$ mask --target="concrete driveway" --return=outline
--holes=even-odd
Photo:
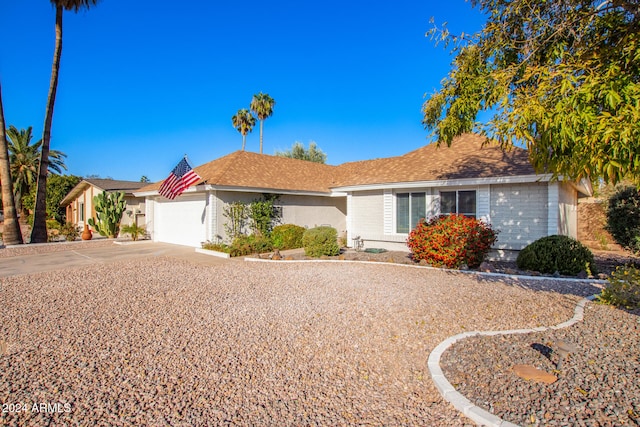
[[[37,273],[100,263],[106,263],[128,259],[165,256],[186,260],[202,265],[216,265],[237,261],[196,253],[195,248],[156,242],[146,241],[126,244],[116,244],[91,248],[75,248],[70,244],[68,250],[51,252],[43,251],[36,254],[12,256],[0,259],[0,277]]]

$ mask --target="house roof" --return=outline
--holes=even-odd
[[[194,170],[202,179],[194,184],[205,184],[225,187],[254,188],[269,190],[297,191],[326,193],[330,193],[330,187],[338,182],[339,169],[335,166],[322,164],[306,161],[245,151],[237,151],[230,154],[194,168]],[[138,192],[146,192],[158,190],[163,182],[160,181],[142,188]]]
[[[134,181],[129,181],[106,179],[83,179],[73,188],[69,192],[60,203],[61,208],[67,206],[83,192],[88,188],[92,186],[98,188],[96,189],[109,192],[118,191],[123,191],[127,195],[133,195],[133,192],[144,186],[145,183]]]
[[[401,156],[364,161],[346,163],[340,166],[342,179],[337,187],[390,183],[433,181],[472,178],[509,177],[535,174],[535,169],[531,166],[527,150],[515,146],[508,152],[503,151],[497,144],[483,144],[486,138],[473,134],[465,134],[454,139],[451,146],[430,144]]]
[[[506,177],[536,175],[529,161],[528,151],[514,146],[508,153],[504,151],[496,144],[483,145],[485,138],[475,134],[466,134],[454,139],[450,147],[430,144],[401,156],[345,163],[338,166],[334,166],[276,156],[260,154],[246,151],[237,151],[197,167],[193,169],[203,178],[195,184],[205,184],[216,186],[291,191],[330,193],[332,188],[375,184],[417,182],[472,178]],[[157,191],[162,181],[138,189],[139,193]]]

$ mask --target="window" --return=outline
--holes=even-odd
[[[85,219],[85,215],[84,202],[80,202],[78,206],[79,214],[79,221],[84,221]]]
[[[440,210],[441,214],[461,214],[466,216],[476,218],[476,193],[475,189],[470,191],[446,191],[440,192]]]
[[[396,233],[407,233],[414,228],[422,218],[425,218],[426,214],[426,195],[423,191],[422,193],[398,193],[396,196]]]

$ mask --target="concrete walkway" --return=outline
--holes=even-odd
[[[235,261],[196,253],[194,247],[181,246],[147,241],[133,243],[117,244],[92,248],[74,249],[73,245],[69,245],[68,250],[0,258],[0,277],[6,277],[10,276],[51,271],[68,268],[72,268],[91,265],[98,263],[105,263],[138,258],[165,256],[186,260],[202,265],[218,265]]]

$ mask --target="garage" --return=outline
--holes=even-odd
[[[202,242],[207,240],[206,235],[206,219],[207,215],[206,206],[206,198],[205,194],[197,194],[195,195],[183,195],[173,200],[162,199],[155,202],[154,207],[154,240],[156,241],[189,246],[196,247],[200,247]]]

